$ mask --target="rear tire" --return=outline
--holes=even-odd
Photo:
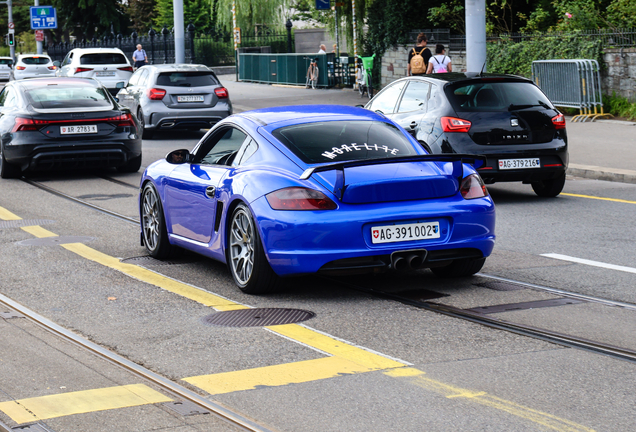
[[[141,209],[142,216],[141,223],[142,233],[146,249],[153,258],[160,259],[164,259],[174,255],[176,248],[169,243],[167,230],[162,205],[157,191],[152,183],[147,183],[142,190]]]
[[[145,129],[145,123],[143,111],[140,107],[137,112],[137,116],[139,124],[139,127],[141,131],[141,135],[142,139],[152,139],[153,135],[153,131]]]
[[[564,187],[566,179],[566,174],[564,171],[563,174],[556,179],[546,180],[531,183],[532,188],[537,195],[541,197],[555,197],[559,195],[562,191]]]
[[[455,260],[449,265],[441,267],[435,267],[430,269],[436,276],[444,278],[463,277],[471,276],[480,271],[485,262],[486,258],[473,259],[469,258],[467,259],[461,259]]]
[[[140,155],[138,156],[128,160],[125,165],[116,168],[118,172],[127,173],[131,173],[138,172],[141,166],[142,160],[142,156]]]
[[[10,164],[6,161],[4,154],[0,147],[0,178],[6,179],[17,178],[21,176],[22,172],[20,168],[16,165]]]

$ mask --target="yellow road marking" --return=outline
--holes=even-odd
[[[607,201],[625,203],[632,204],[636,204],[636,201],[632,201],[614,198],[610,198],[593,196],[579,194],[565,193],[561,193],[561,195],[591,199]]]
[[[7,210],[1,207],[0,208],[0,219],[5,220],[21,220],[22,218]]]
[[[28,226],[24,227],[21,227],[22,230],[38,238],[42,238],[58,236],[58,235],[39,226]]]
[[[130,407],[165,402],[173,400],[143,384],[134,384],[121,386],[58,394],[5,402],[0,402],[0,410],[10,417],[18,424],[35,421],[77,414]]]

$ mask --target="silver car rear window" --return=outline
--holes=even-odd
[[[29,65],[42,65],[47,64],[51,61],[50,60],[49,58],[41,57],[25,57],[21,59],[22,63]]]
[[[172,86],[195,87],[200,87],[204,86],[217,85],[219,84],[212,72],[166,72],[158,74],[156,86]]]
[[[24,90],[24,94],[31,105],[36,109],[71,108],[92,108],[103,107],[108,108],[112,107],[112,103],[105,93],[104,88],[85,86],[74,86],[48,85]]]
[[[125,56],[121,54],[117,53],[91,53],[89,54],[85,54],[80,57],[80,64],[84,65],[87,64],[98,64],[102,65],[115,64],[128,64]]]

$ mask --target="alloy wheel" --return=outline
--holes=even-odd
[[[255,248],[255,229],[251,215],[246,208],[239,208],[235,213],[231,222],[230,237],[230,258],[232,271],[239,284],[244,285],[248,283],[251,277],[254,268]]]
[[[144,192],[142,206],[142,219],[144,239],[146,243],[147,248],[152,251],[156,250],[158,246],[160,238],[160,210],[156,193],[152,187],[147,187]]]

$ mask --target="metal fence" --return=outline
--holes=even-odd
[[[597,61],[584,59],[566,60],[541,60],[532,62],[532,79],[544,92],[555,106],[579,109],[579,114],[573,117],[571,121],[575,122],[579,121],[583,122],[589,120],[593,121],[601,117],[612,116],[603,112],[601,84],[599,65]]]
[[[307,73],[311,59],[317,59],[317,65],[319,69],[318,80],[318,87],[329,87],[334,85],[335,69],[335,54],[331,53],[318,55],[314,53],[288,54],[268,54],[240,53],[239,58],[239,65],[238,70],[239,80],[264,83],[288,84],[297,85],[305,85]]]

